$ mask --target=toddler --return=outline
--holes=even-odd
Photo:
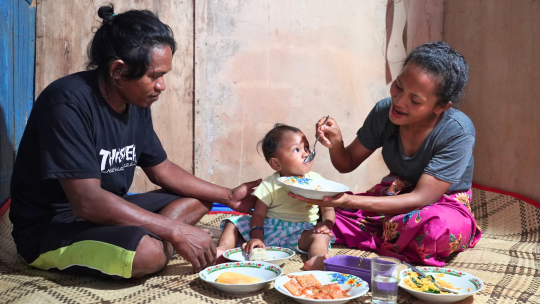
[[[304,134],[297,128],[282,124],[276,124],[257,145],[261,147],[265,158],[272,169],[276,172],[264,180],[253,193],[258,198],[252,216],[245,215],[233,217],[222,221],[221,225],[223,232],[219,240],[217,248],[218,261],[225,259],[220,255],[226,250],[235,248],[240,238],[243,242],[242,249],[249,254],[253,248],[258,247],[274,246],[291,248],[299,252],[308,254],[308,260],[304,265],[305,270],[324,270],[323,260],[329,258],[328,251],[331,241],[336,240],[331,232],[335,219],[334,207],[322,207],[322,221],[318,222],[319,216],[319,206],[308,204],[288,196],[289,189],[277,181],[278,177],[301,176],[312,178],[323,178],[318,174],[310,171],[314,161],[304,164],[304,160],[310,154],[309,143]]]

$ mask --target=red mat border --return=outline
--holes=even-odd
[[[475,188],[481,190],[492,192],[500,194],[508,195],[523,201],[529,204],[538,208],[540,208],[540,202],[538,202],[522,195],[515,193],[498,189],[486,186],[479,185],[475,183],[472,183],[473,188]]]

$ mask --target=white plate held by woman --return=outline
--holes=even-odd
[[[282,275],[284,271],[278,266],[270,263],[257,261],[255,262],[237,262],[225,263],[209,267],[199,272],[199,277],[204,281],[208,283],[217,289],[232,294],[244,294],[254,292],[264,288],[266,285]],[[219,275],[225,272],[233,272],[261,279],[262,282],[246,284],[231,284],[217,283],[216,281]]]
[[[291,249],[273,246],[267,246],[266,249],[268,255],[269,255],[270,259],[265,261],[273,264],[280,265],[290,258],[295,255],[295,251],[291,250]],[[224,251],[222,256],[229,260],[242,262],[245,261],[249,261],[249,255],[239,247]]]
[[[332,181],[324,179],[314,179],[306,177],[280,177],[277,181],[284,185],[292,192],[297,195],[303,196],[305,198],[321,200],[327,196],[332,197],[338,194],[348,191],[349,189],[348,187],[342,184]]]
[[[400,271],[400,279],[399,286],[414,296],[423,301],[430,303],[451,303],[460,301],[480,291],[484,288],[484,284],[482,280],[468,273],[451,269],[431,266],[417,266],[418,269],[426,274],[439,278],[447,282],[460,289],[451,289],[459,293],[457,294],[436,294],[412,290],[404,283],[404,279],[409,276],[409,272],[415,272],[408,268]]]
[[[300,272],[292,273],[288,275],[300,275],[313,274],[318,281],[323,285],[338,283],[341,289],[348,291],[350,297],[339,299],[331,299],[327,300],[315,299],[310,299],[292,295],[283,285],[287,283],[291,279],[286,275],[282,276],[275,281],[274,288],[279,292],[291,298],[300,303],[311,304],[315,303],[334,304],[342,304],[359,297],[367,293],[369,289],[368,283],[353,275],[336,272],[326,271],[304,271]]]

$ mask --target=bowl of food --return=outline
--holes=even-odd
[[[242,262],[249,261],[263,261],[278,265],[282,264],[287,260],[295,255],[295,251],[288,248],[279,247],[273,246],[268,246],[265,250],[261,248],[254,248],[253,250],[249,255],[239,247],[227,250],[223,252],[222,256],[229,260],[234,261]]]
[[[434,279],[440,287],[448,288],[458,293],[456,294],[442,292],[437,288],[427,279],[419,278],[418,274],[409,268],[400,271],[400,277],[399,286],[414,296],[423,301],[430,303],[451,303],[460,301],[480,291],[484,288],[484,284],[482,280],[472,274],[447,268],[428,266],[420,266],[418,269]]]
[[[199,277],[204,281],[221,291],[232,294],[244,294],[254,292],[263,289],[271,282],[278,278],[283,274],[283,270],[278,266],[271,263],[258,261],[254,262],[238,262],[224,263],[209,267],[199,272]]]
[[[332,197],[338,194],[348,191],[349,189],[348,187],[342,184],[332,181],[324,179],[314,179],[307,177],[297,177],[293,176],[291,177],[279,177],[278,181],[284,185],[292,192],[297,195],[303,196],[305,198],[321,200],[327,196]]]
[[[314,303],[337,304],[345,303],[361,296],[368,292],[369,288],[369,284],[358,277],[353,275],[336,272],[326,271],[303,271],[282,276],[275,281],[274,288],[279,292],[291,298],[300,303]]]

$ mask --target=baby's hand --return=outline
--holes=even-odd
[[[332,237],[333,235],[330,228],[323,222],[320,222],[316,224],[313,229],[314,233],[319,234],[326,234]]]
[[[246,252],[248,255],[254,249],[252,248],[258,247],[262,248],[266,250],[266,247],[263,240],[257,238],[253,238],[248,241],[249,242],[244,242],[242,245],[242,250]]]

